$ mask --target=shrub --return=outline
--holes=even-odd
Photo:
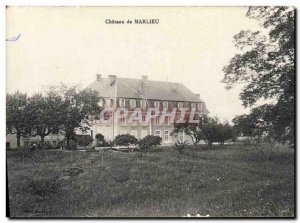
[[[180,154],[184,152],[183,151],[187,149],[187,147],[189,144],[187,140],[183,141],[181,141],[177,140],[174,145],[173,148],[179,152]]]
[[[93,140],[92,136],[88,135],[76,135],[76,140],[79,146],[83,146],[87,147],[86,146],[90,145]]]
[[[49,197],[50,197],[54,194],[56,194],[60,191],[60,187],[61,185],[59,181],[57,176],[53,176],[52,175],[48,176],[44,176],[30,179],[29,182],[27,190],[32,194],[40,196],[44,198]]]
[[[147,135],[149,136],[144,137],[143,139],[139,140],[138,144],[141,149],[149,149],[153,147],[155,147],[159,145],[161,145],[162,139],[161,137],[157,136]]]
[[[138,139],[133,136],[129,134],[122,134],[124,135],[119,135],[114,139],[114,143],[117,145],[126,146],[129,148],[129,145],[132,144],[136,145],[138,143]]]
[[[105,143],[106,145],[105,137],[101,134],[100,133],[95,135],[96,141],[96,146],[100,147],[105,146],[106,146]]]

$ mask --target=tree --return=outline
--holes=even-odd
[[[71,139],[75,137],[75,130],[85,133],[88,131],[94,120],[96,115],[100,113],[100,108],[98,104],[100,98],[97,92],[90,89],[80,90],[75,86],[71,87],[68,87],[64,85],[59,86],[51,87],[49,93],[48,91],[48,96],[54,98],[58,103],[56,108],[57,114],[57,121],[61,123],[60,128],[62,130],[65,132],[67,143],[67,147],[69,147],[69,143]]]
[[[279,133],[276,132],[276,128],[274,126],[274,122],[275,118],[272,116],[276,116],[277,115],[273,113],[273,105],[267,105],[260,106],[251,110],[250,114],[246,115],[236,116],[233,120],[234,126],[237,131],[242,134],[250,137],[251,138],[260,138],[260,139],[264,136],[267,141],[271,146],[275,143]]]
[[[234,141],[235,139],[235,132],[233,126],[229,125],[229,123],[224,123],[226,124],[219,123],[217,126],[217,137],[220,144],[224,144],[226,141],[230,140]]]
[[[117,135],[114,140],[114,142],[116,145],[127,146],[129,149],[129,145],[132,144],[136,144],[138,143],[138,139],[135,137],[129,134],[124,134],[120,135]]]
[[[203,118],[203,126],[202,131],[204,140],[205,140],[211,149],[212,143],[221,141],[219,139],[218,129],[219,121],[217,118],[213,118],[205,116]]]
[[[172,130],[171,135],[177,136],[178,134],[183,132],[185,134],[190,136],[194,145],[196,145],[201,141],[199,140],[203,140],[204,138],[202,131],[202,123],[201,121],[198,123],[177,123],[174,125],[174,129]]]
[[[28,110],[31,129],[31,136],[35,136],[37,135],[41,137],[41,143],[44,144],[44,138],[51,133],[57,133],[60,125],[61,124],[58,118],[58,112],[57,110],[59,106],[59,101],[57,101],[57,99],[50,96],[44,96],[41,94],[35,94],[28,99],[28,103],[27,110]]]
[[[234,127],[238,132],[243,134],[249,137],[250,144],[256,148],[262,154],[264,158],[269,159],[272,151],[273,146],[276,144],[277,138],[282,132],[277,132],[277,128],[275,127],[274,122],[276,114],[273,113],[273,109],[274,105],[266,105],[260,106],[251,110],[250,114],[246,115],[237,116],[233,119]],[[263,150],[268,149],[266,155]],[[269,146],[264,146],[267,142]],[[265,149],[264,147],[269,147]]]
[[[30,120],[29,121],[28,108],[27,110],[28,104],[28,99],[26,94],[21,93],[17,91],[16,93],[12,94],[7,94],[6,99],[6,134],[16,134],[17,140],[17,147],[20,147],[20,140],[22,136],[25,137],[30,135],[31,131]]]
[[[247,13],[247,17],[258,20],[262,28],[260,31],[242,31],[238,34],[234,36],[235,45],[239,52],[232,58],[229,64],[223,68],[224,74],[223,82],[226,83],[226,88],[231,89],[236,83],[243,83],[244,87],[240,95],[242,101],[244,106],[248,107],[256,105],[262,99],[267,99],[272,100],[274,105],[269,112],[276,114],[272,118],[273,127],[278,134],[276,141],[294,143],[295,97],[295,68],[294,64],[295,38],[295,20],[294,16],[295,12],[292,7],[283,7],[250,7]]]

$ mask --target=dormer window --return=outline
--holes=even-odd
[[[178,102],[177,104],[178,108],[183,108],[183,102]]]
[[[103,107],[104,102],[103,101],[101,98],[98,103],[99,108],[100,107]]]
[[[106,106],[108,106],[108,107],[113,105],[113,99],[106,99]]]
[[[147,104],[147,101],[145,100],[141,100],[140,105],[141,103],[141,108],[146,108]]]
[[[168,102],[166,101],[164,102],[163,103],[163,108],[168,108]]]
[[[130,102],[130,106],[131,108],[135,108],[136,106],[136,100],[135,99],[131,99]]]
[[[119,99],[119,106],[121,107],[125,107],[125,99]]]
[[[198,110],[201,111],[202,111],[203,108],[202,103],[198,103]]]
[[[157,108],[161,107],[160,106],[160,102],[159,101],[155,101],[154,103],[154,107]]]

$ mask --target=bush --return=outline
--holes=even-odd
[[[93,140],[92,136],[88,135],[76,135],[76,140],[79,146],[83,146],[85,147],[89,145],[90,145]]]
[[[25,189],[27,189],[29,193],[40,196],[44,198],[50,197],[54,194],[57,194],[60,190],[61,185],[59,181],[57,176],[53,176],[51,175],[49,176],[44,176],[36,178],[29,179],[28,186],[29,187]]]
[[[161,137],[157,136],[147,135],[149,136],[144,137],[143,139],[139,140],[138,145],[141,149],[149,149],[153,147],[155,147],[159,145],[161,145],[162,139]]]
[[[183,141],[176,140],[178,141],[174,144],[173,148],[179,152],[180,154],[183,153],[184,150],[186,150],[189,144],[187,140]]]
[[[129,134],[122,134],[124,135],[120,135],[116,136],[116,137],[113,142],[114,142],[114,144],[118,145],[125,146],[129,147],[130,144],[132,144],[136,145],[138,143],[138,139],[133,136]]]
[[[106,146],[105,143],[106,145],[105,137],[101,134],[100,133],[95,135],[96,141],[96,146],[101,147]]]

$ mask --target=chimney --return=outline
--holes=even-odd
[[[142,81],[144,82],[148,80],[148,76],[146,75],[142,75]]]
[[[148,79],[148,76],[146,75],[142,75],[141,82],[140,80],[138,92],[141,94],[145,93],[144,92],[144,87],[145,83]]]
[[[200,98],[200,94],[194,94],[199,98]]]
[[[110,81],[110,86],[113,85],[116,80],[117,76],[115,75],[109,75],[108,77]]]
[[[99,81],[101,80],[101,74],[96,74],[96,80]]]

